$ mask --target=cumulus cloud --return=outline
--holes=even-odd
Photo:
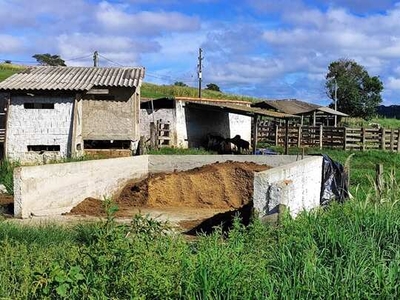
[[[81,34],[78,33],[70,35],[63,34],[57,38],[58,46],[59,51],[62,57],[70,58],[81,57],[86,57],[96,49],[101,55],[113,61],[118,64],[125,65],[138,65],[139,63],[141,54],[145,52],[146,53],[159,51],[160,46],[157,42],[134,39],[122,36],[107,36],[95,34]],[[81,64],[88,65],[92,64],[90,56],[89,59],[72,61],[68,64],[73,65],[77,65]],[[111,62],[105,59],[103,59],[104,64],[109,65]]]
[[[19,38],[9,35],[4,34],[0,34],[0,48],[3,53],[12,52],[20,52],[23,50],[24,44],[23,40]]]
[[[400,78],[397,78],[390,76],[387,81],[385,86],[390,89],[395,90],[400,90]]]
[[[170,31],[177,31],[179,32],[198,30],[200,25],[198,17],[192,17],[176,12],[164,12],[142,11],[135,13],[129,13],[124,11],[124,6],[116,5],[106,2],[101,2],[96,13],[96,17],[100,24],[107,30],[121,31],[119,30],[127,31],[138,34],[151,34],[155,35]]]

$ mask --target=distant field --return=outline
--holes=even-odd
[[[24,67],[12,64],[1,63],[0,66],[0,81],[2,81],[7,78],[21,70],[25,68]]]
[[[343,126],[350,127],[371,127],[372,124],[378,124],[382,127],[387,128],[400,128],[400,119],[390,118],[380,117],[369,120],[368,121],[360,118],[352,118],[348,117],[350,118],[343,118],[342,122],[341,122]]]

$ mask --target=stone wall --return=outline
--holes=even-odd
[[[48,156],[49,159],[57,158],[61,156],[67,156],[70,150],[73,104],[74,100],[73,97],[17,96],[12,96],[8,114],[8,119],[6,141],[6,153],[8,158],[12,160],[18,160],[23,163],[27,162],[42,161]],[[41,153],[33,151],[28,151],[28,145],[60,145],[60,152],[55,152]],[[24,108],[24,103],[34,103],[39,103],[54,104],[54,109],[28,109]]]
[[[157,121],[161,119],[163,123],[166,123],[170,124],[170,131],[171,145],[177,146],[176,133],[176,123],[177,125],[176,118],[175,109],[171,108],[162,108],[158,109],[155,109],[154,113],[152,113],[151,109],[140,109],[140,136],[144,136],[146,140],[150,139],[150,123],[154,121],[157,125]]]

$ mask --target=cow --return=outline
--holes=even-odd
[[[243,149],[244,150],[248,151],[250,147],[250,143],[248,141],[241,139],[241,136],[239,135],[234,136],[236,137],[229,139],[231,138],[229,138],[225,140],[233,144],[237,147],[239,153],[241,153]]]
[[[219,135],[207,134],[206,141],[206,149],[209,150],[218,152],[220,154],[225,154],[230,152],[229,142],[227,142],[225,138]]]

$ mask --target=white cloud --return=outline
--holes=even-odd
[[[387,81],[385,85],[386,88],[394,90],[400,90],[400,78],[397,78],[390,76]]]
[[[155,35],[170,31],[176,31],[181,32],[198,30],[200,25],[198,17],[192,17],[176,12],[164,12],[142,11],[135,13],[128,13],[124,11],[124,6],[113,5],[107,2],[101,2],[96,13],[96,18],[105,29],[117,31],[121,30],[139,34],[151,34]]]
[[[4,34],[0,34],[0,48],[2,52],[2,53],[13,52],[20,52],[23,50],[24,44],[22,40],[22,39],[9,35]]]

